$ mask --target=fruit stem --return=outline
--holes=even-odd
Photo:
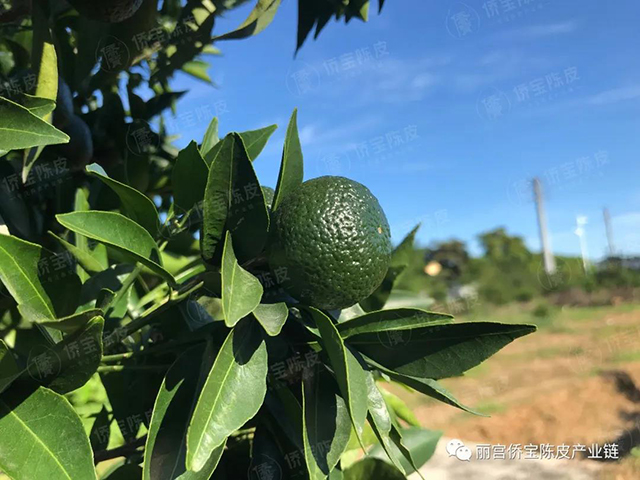
[[[132,358],[134,356],[134,352],[126,352],[126,353],[107,355],[102,356],[101,361],[102,362],[104,363],[115,362]]]
[[[111,301],[107,309],[107,316],[115,307],[119,303],[122,298],[131,287],[142,270],[142,266],[138,264],[125,279],[121,287]]]

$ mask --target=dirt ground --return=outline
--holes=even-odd
[[[470,442],[507,445],[516,444],[587,445],[618,442],[622,459],[616,462],[602,462],[577,458],[571,462],[587,462],[598,465],[595,478],[606,480],[640,479],[640,352],[640,305],[621,305],[614,307],[567,309],[558,312],[550,319],[536,319],[527,312],[525,307],[512,307],[483,318],[489,320],[539,323],[539,331],[513,343],[463,377],[443,380],[443,384],[463,403],[491,416],[487,418],[475,416],[420,396],[404,393],[405,398],[425,427],[443,430],[446,437],[463,439]]]

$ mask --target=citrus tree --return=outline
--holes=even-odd
[[[397,479],[416,471],[431,455],[441,433],[424,429],[389,386],[396,383],[470,413],[437,380],[462,374],[535,327],[484,322],[456,324],[449,315],[414,309],[383,309],[396,278],[406,265],[416,230],[393,250],[384,210],[366,186],[342,177],[303,178],[303,158],[294,110],[287,127],[276,189],[262,186],[252,167],[277,126],[219,136],[217,118],[212,119],[204,137],[177,151],[166,134],[163,118],[183,93],[172,91],[168,82],[178,69],[208,82],[203,55],[216,54],[212,42],[250,37],[267,27],[281,2],[259,0],[247,20],[234,31],[214,36],[215,18],[241,1],[130,0],[34,2],[2,2],[0,129],[1,170],[0,299],[0,471],[13,479],[304,479]],[[332,16],[366,19],[368,1],[299,1],[298,48],[315,26],[317,35]]]

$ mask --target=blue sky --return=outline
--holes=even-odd
[[[396,242],[418,222],[423,224],[418,239],[421,244],[454,237],[467,241],[473,253],[478,253],[477,234],[500,225],[525,238],[531,249],[539,250],[536,219],[528,180],[537,175],[544,184],[552,247],[556,253],[578,254],[580,250],[574,231],[577,214],[587,216],[586,236],[590,257],[600,258],[607,248],[601,210],[606,205],[612,213],[616,247],[625,254],[640,253],[640,65],[638,58],[640,4],[632,0],[621,0],[610,5],[594,0],[576,2],[540,0],[457,1],[388,0],[380,17],[372,11],[369,22],[330,23],[316,41],[309,41],[294,58],[297,1],[285,0],[273,23],[259,35],[248,40],[219,42],[222,57],[211,57],[210,73],[217,89],[182,74],[175,79],[175,89],[191,89],[179,102],[176,116],[169,125],[171,131],[181,135],[178,146],[202,138],[210,116],[218,113],[221,132],[249,130],[276,122],[280,127],[255,165],[263,184],[275,186],[286,124],[294,106],[299,108],[298,122],[305,160],[305,179],[328,174],[348,176],[367,185],[379,199],[388,216]],[[250,4],[216,24],[215,33],[222,33],[242,21],[250,9]]]

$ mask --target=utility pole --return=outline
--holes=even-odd
[[[610,214],[608,208],[605,207],[603,210],[603,214],[605,226],[609,252],[609,256],[615,256],[615,249],[613,237],[613,232]]]
[[[583,227],[589,222],[586,216],[577,216],[576,221],[577,227],[574,233],[579,237],[584,271],[587,272],[589,267],[589,263],[585,231]]]
[[[555,259],[553,256],[551,249],[550,240],[548,236],[546,213],[544,208],[542,188],[540,180],[536,177],[533,180],[533,186],[540,236],[542,248],[543,260],[545,271],[547,275],[551,275],[555,273],[556,269]]]

